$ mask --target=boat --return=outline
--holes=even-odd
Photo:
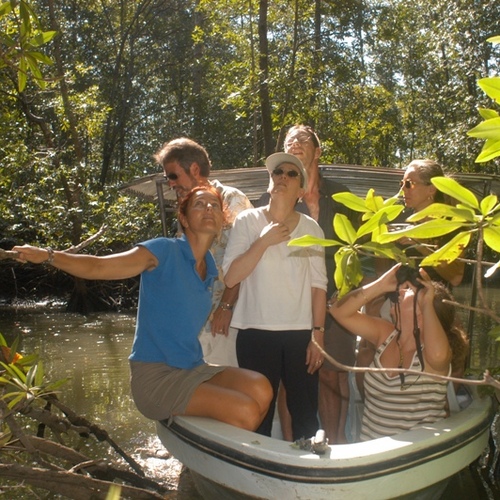
[[[198,491],[206,500],[273,499],[290,499],[311,500],[328,499],[369,500],[406,499],[419,500],[438,499],[446,487],[449,478],[470,464],[480,456],[487,446],[493,410],[491,397],[480,398],[475,392],[469,399],[466,407],[452,413],[450,417],[418,429],[364,442],[325,446],[320,454],[280,439],[259,435],[212,419],[197,417],[175,417],[170,425],[163,421],[157,423],[157,433],[162,443],[170,453],[188,468]]]
[[[197,489],[205,499],[229,500],[248,499],[298,499],[302,500],[337,499],[413,499],[417,500],[438,499],[446,487],[449,478],[470,464],[481,455],[487,446],[493,412],[491,397],[480,398],[475,391],[468,402],[453,411],[450,417],[422,428],[365,442],[326,446],[322,454],[296,446],[277,438],[263,436],[206,418],[192,417],[175,417],[169,426],[164,422],[157,422],[157,433],[165,448],[189,469]],[[322,176],[340,181],[358,196],[365,197],[368,190],[373,188],[376,194],[386,198],[397,193],[404,173],[402,169],[348,165],[320,165]],[[167,214],[175,212],[175,194],[169,188],[162,173],[157,173],[132,181],[121,188],[124,192],[158,204],[165,237],[167,234]],[[265,166],[212,171],[210,178],[240,188],[254,203],[267,188],[269,175]],[[493,192],[500,196],[500,177],[495,175],[457,173],[453,177],[481,198]],[[360,401],[356,401],[358,410],[351,413],[353,428],[359,421]],[[472,328],[472,315],[469,319],[469,334]]]

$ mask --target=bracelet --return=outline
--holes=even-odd
[[[330,310],[333,304],[331,300],[327,300],[326,305],[327,310]]]
[[[226,303],[220,302],[218,307],[225,311],[232,311],[234,306],[228,303]]]
[[[318,326],[314,326],[312,329],[313,331],[316,330],[321,331],[319,332],[323,333],[325,332],[325,328],[323,327]]]
[[[54,260],[54,251],[50,246],[45,248],[48,254],[48,257],[46,261],[45,262],[49,264],[52,264]]]

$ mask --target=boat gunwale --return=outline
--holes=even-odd
[[[395,449],[399,455],[386,459],[376,460],[377,455],[387,454],[387,450],[374,454],[368,454],[364,457],[372,461],[368,464],[349,464],[350,458],[341,458],[317,457],[320,461],[308,459],[308,464],[300,465],[280,462],[251,455],[208,437],[202,436],[182,425],[183,417],[176,417],[170,426],[163,422],[157,422],[172,433],[179,439],[198,450],[232,465],[260,474],[284,480],[305,483],[346,483],[377,478],[404,471],[451,454],[480,438],[483,434],[488,433],[493,413],[493,406],[490,399],[488,408],[480,407],[468,408],[459,413],[474,413],[479,420],[472,427],[461,432],[452,432],[448,433],[441,429],[440,439],[438,443],[420,447],[415,450],[415,446],[419,446],[421,442],[402,448]],[[343,466],[335,465],[325,466],[327,460],[343,462]],[[410,433],[424,430],[427,434],[430,429],[419,429]],[[449,421],[453,416],[442,421]],[[461,424],[466,425],[469,419]]]

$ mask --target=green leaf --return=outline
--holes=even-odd
[[[373,241],[370,241],[359,245],[358,250],[365,252],[370,253],[378,257],[383,257],[388,258],[397,262],[406,262],[407,260],[405,253],[401,249],[395,245],[389,246],[386,244],[383,245]]]
[[[484,144],[482,149],[480,153],[475,160],[476,163],[479,163],[489,161],[499,156],[500,156],[500,140],[487,139]]]
[[[496,227],[483,227],[483,233],[484,241],[487,245],[489,247],[495,251],[500,253],[500,228]]]
[[[475,215],[474,211],[467,207],[459,208],[443,203],[434,203],[410,216],[407,220],[409,222],[416,222],[430,217],[435,218],[447,217],[458,221],[469,222],[475,222]]]
[[[388,223],[395,219],[401,212],[405,208],[401,205],[391,205],[384,207],[374,214],[365,224],[361,225],[357,232],[357,237],[358,239],[367,234],[371,233],[383,225]]]
[[[500,102],[500,77],[490,77],[479,79],[477,82],[479,86],[490,98],[494,99],[497,103]]]
[[[334,274],[334,279],[339,293],[339,297],[341,297],[350,291],[354,287],[359,285],[363,277],[361,264],[357,253],[352,248],[346,247],[342,247],[335,255],[336,268]]]
[[[375,213],[383,207],[383,197],[379,196],[376,196],[375,193],[374,189],[370,188],[367,193],[365,202],[367,207],[370,211]]]
[[[7,406],[11,409],[14,409],[17,404],[26,399],[26,395],[24,394],[20,394],[18,395],[8,402]]]
[[[0,365],[3,366],[6,371],[7,372],[13,377],[18,379],[19,380],[24,383],[26,382],[26,376],[16,365],[12,364],[8,365],[0,361]]]
[[[495,194],[490,194],[481,200],[480,205],[481,215],[486,216],[490,214],[498,204],[498,198]]]
[[[481,117],[485,120],[495,118],[499,116],[498,112],[494,110],[486,108],[479,108],[478,110]]]
[[[483,139],[490,139],[494,141],[500,140],[500,117],[496,117],[484,121],[479,124],[467,132],[467,135],[478,138]]]
[[[341,193],[337,193],[331,196],[336,202],[341,203],[347,207],[357,212],[367,212],[368,210],[365,203],[364,199],[352,193],[348,192],[343,192]]]
[[[27,64],[25,59],[21,57],[18,72],[18,89],[20,93],[23,92],[26,86],[27,80]]]
[[[404,237],[420,239],[429,239],[445,235],[462,228],[462,223],[460,222],[436,219],[434,220],[427,221],[419,225],[402,230],[394,231],[386,233],[380,236],[378,240],[381,243],[385,243],[397,240],[404,236]]]
[[[45,32],[39,33],[34,37],[29,40],[30,45],[34,47],[39,47],[49,42],[56,36],[57,32],[58,31],[47,31]]]
[[[456,180],[448,177],[435,177],[431,179],[432,184],[440,191],[457,200],[467,206],[477,209],[479,208],[479,204],[475,195],[468,189],[459,184]]]
[[[43,362],[41,361],[40,360],[36,366],[35,379],[35,385],[40,387],[43,383],[44,378],[45,374],[44,371]]]
[[[335,240],[318,238],[310,235],[305,235],[298,238],[293,239],[287,243],[288,246],[293,246],[306,247],[314,245],[319,245],[324,247],[335,246],[342,246],[343,243]]]
[[[121,496],[121,489],[122,491],[121,485],[116,484],[112,484],[109,488],[105,500],[120,500]]]
[[[486,39],[486,41],[494,44],[499,43],[500,43],[500,35],[495,35],[497,36],[493,36]]]
[[[469,232],[463,232],[457,235],[444,245],[433,253],[424,258],[421,263],[422,266],[436,266],[444,263],[448,263],[452,262],[463,255],[463,253],[470,241],[472,232],[468,231]]]
[[[44,63],[48,65],[52,65],[53,63],[52,59],[46,55],[40,52],[35,51],[31,51],[26,54],[28,55],[39,62],[40,62]]]
[[[356,232],[352,224],[347,217],[343,214],[336,213],[334,219],[334,228],[335,232],[340,239],[350,245],[354,244],[356,240]]]
[[[6,1],[1,4],[0,5],[0,17],[10,13],[12,10],[13,3],[9,1]]]

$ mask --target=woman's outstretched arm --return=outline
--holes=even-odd
[[[144,271],[154,269],[159,264],[156,258],[149,250],[139,245],[128,251],[112,255],[99,257],[95,256],[74,254],[26,245],[14,247],[12,250],[19,252],[18,260],[22,262],[41,263],[48,263],[61,270],[76,277],[94,280],[114,280],[130,278],[139,274]]]

